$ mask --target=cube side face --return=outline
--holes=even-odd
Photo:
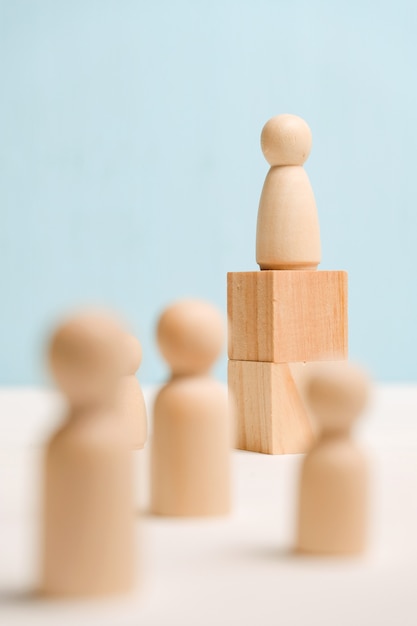
[[[273,361],[273,344],[271,334],[273,326],[273,316],[274,284],[270,272],[253,271],[255,272],[232,272],[227,274],[227,304],[229,331],[228,336],[228,355],[230,359],[269,362]]]
[[[296,383],[293,377],[289,364],[283,363],[267,363],[271,371],[272,405],[272,454],[297,454],[307,452],[312,445],[314,437],[310,419]]]
[[[236,410],[235,419],[235,448],[269,454],[280,454],[303,453],[309,449],[313,440],[311,424],[288,365],[266,362],[238,361],[229,361],[228,370],[229,390],[233,396]]]
[[[343,271],[300,271],[268,270],[264,271],[228,273],[229,359],[283,363],[306,361],[339,360],[347,358],[348,348],[348,321],[347,298],[348,292],[347,273]]]
[[[295,271],[291,272],[273,273],[274,285],[274,323],[271,329],[273,345],[273,362],[321,361],[346,359],[348,354],[348,310],[347,306],[348,286],[348,277],[345,271]]]
[[[235,448],[264,453],[272,453],[272,391],[270,373],[263,363],[257,363],[245,361],[229,361],[228,368],[228,382],[229,390],[233,397],[235,406]]]

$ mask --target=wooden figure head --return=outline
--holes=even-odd
[[[329,434],[348,433],[354,422],[366,406],[369,394],[369,380],[367,375],[359,368],[347,362],[319,364],[307,384],[306,391],[306,397],[317,420],[319,429],[323,435]]]
[[[201,300],[186,299],[177,302],[165,310],[160,318],[157,329],[157,339],[162,355],[171,367],[173,376],[194,375],[207,373],[219,356],[223,347],[225,334],[223,316],[212,304]]]
[[[261,147],[266,160],[272,166],[303,165],[310,153],[312,144],[312,137],[310,129],[306,122],[301,118],[295,115],[287,114],[281,114],[270,119],[265,125],[261,134]]]
[[[50,367],[58,385],[65,394],[72,406],[84,406],[98,404],[107,404],[114,397],[116,386],[123,370],[122,328],[115,319],[106,313],[86,311],[78,314],[62,324],[53,335],[50,343],[49,356]]]

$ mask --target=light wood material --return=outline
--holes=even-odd
[[[142,350],[141,345],[137,338],[130,334],[126,333],[124,339],[123,344],[125,355],[123,374],[121,378],[119,389],[119,402],[118,407],[119,418],[126,426],[128,430],[133,449],[140,449],[144,447],[147,437],[147,417],[144,399],[141,387],[138,380],[135,375],[140,366],[142,359]]]
[[[210,369],[222,350],[224,343],[225,326],[223,316],[215,307],[206,301],[195,299],[183,299],[170,306],[162,315],[158,323],[157,332],[157,338],[161,353],[170,366],[173,376],[206,374]]]
[[[360,553],[366,545],[368,509],[368,474],[365,458],[350,437],[351,426],[367,402],[368,390],[368,381],[366,376],[358,369],[347,363],[338,363],[316,368],[307,389],[307,396],[321,430],[320,436],[312,449],[305,458],[301,475],[299,501],[297,549],[302,552],[317,554],[351,554]]]
[[[152,457],[151,492],[151,509],[155,514],[174,516],[206,516],[227,514],[230,510],[230,435],[227,387],[208,377],[196,376],[176,379],[164,387],[157,397],[154,407],[154,423]]]
[[[44,470],[42,567],[40,589],[42,594],[50,596],[91,596],[127,592],[134,583],[135,559],[132,470],[132,457],[126,430],[116,416],[116,396],[123,365],[122,330],[112,318],[100,313],[85,313],[77,316],[62,325],[52,338],[50,350],[50,365],[55,378],[68,400],[69,406],[67,420],[51,438],[46,447]]]
[[[229,338],[228,354],[230,359],[284,363],[306,361],[338,360],[347,358],[348,342],[347,273],[343,271],[263,271],[259,272],[233,272],[228,274],[228,304]]]
[[[317,210],[314,196],[308,176],[302,166],[310,152],[312,139],[310,130],[305,121],[294,115],[277,115],[266,123],[261,136],[261,146],[265,157],[271,167],[266,177],[261,196],[258,213],[256,244],[256,259],[261,269],[285,269],[289,270],[316,269],[321,257],[320,231]]]
[[[294,381],[288,364],[267,363],[246,361],[228,361],[228,377],[229,387],[236,401],[235,448],[270,454],[302,453],[307,451],[312,444],[313,434],[309,418]]]
[[[151,466],[151,511],[156,514],[172,516],[206,516],[227,514],[230,509],[230,475],[231,419],[226,387],[209,377],[208,372],[221,351],[224,339],[224,324],[221,314],[211,305],[203,301],[187,300],[178,302],[164,312],[158,326],[158,339],[161,351],[172,368],[173,377],[158,394],[154,406]]]
[[[294,363],[289,363],[288,365],[298,393],[302,403],[308,416],[311,427],[315,437],[318,430],[314,413],[312,410],[307,398],[307,390],[309,381],[317,365],[320,366],[322,362],[296,362]]]

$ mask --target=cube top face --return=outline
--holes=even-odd
[[[348,348],[348,317],[347,302],[348,288],[347,273],[343,271],[303,271],[266,270],[250,272],[234,272],[228,274],[228,312],[229,330],[228,353],[230,359],[282,363],[305,361],[339,360],[347,358]]]

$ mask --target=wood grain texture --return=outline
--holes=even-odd
[[[239,360],[284,363],[310,361],[338,360],[347,358],[348,348],[348,280],[347,273],[343,271],[302,271],[269,270],[253,272],[228,272],[228,310],[229,336],[228,353],[231,360]]]
[[[305,408],[299,394],[288,364],[242,361],[229,361],[228,370],[229,391],[234,396],[236,405],[235,438],[235,448],[270,454],[304,453],[309,449],[313,440],[313,431]]]

